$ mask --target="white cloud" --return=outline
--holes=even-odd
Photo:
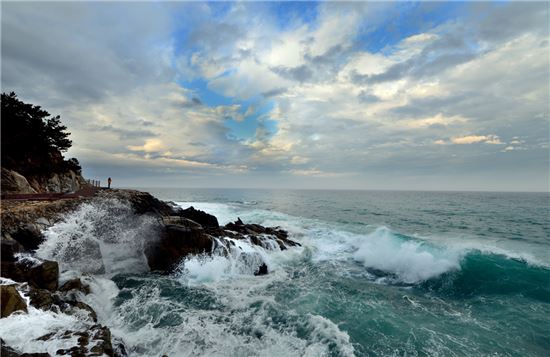
[[[468,136],[455,137],[451,138],[451,142],[455,144],[473,144],[477,143],[498,144],[502,144],[498,136],[494,135],[466,135]]]

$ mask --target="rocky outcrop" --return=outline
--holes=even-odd
[[[180,224],[170,224],[163,226],[164,230],[158,240],[151,243],[146,250],[146,254],[150,270],[169,272],[186,256],[192,254],[198,254],[212,251],[213,241],[211,237],[205,233],[202,227],[194,222],[187,222],[183,219]]]
[[[56,350],[56,355],[69,355],[73,357],[98,356],[121,357],[127,356],[123,344],[117,343],[113,344],[111,333],[108,327],[97,324],[84,331],[74,331],[68,330],[63,333],[62,338],[66,339],[75,338],[77,339],[77,345],[69,348]],[[51,333],[37,338],[40,340],[47,341],[57,334]]]
[[[263,245],[260,238],[264,235],[275,237],[280,249],[284,251],[287,247],[300,246],[300,244],[288,238],[288,233],[278,227],[266,227],[256,224],[246,224],[238,217],[237,221],[229,223],[224,226],[225,231],[235,232],[246,236],[251,239],[253,244],[259,245]]]
[[[24,176],[16,171],[3,168],[1,170],[1,188],[2,194],[24,194],[47,193],[63,193],[74,192],[88,186],[88,184],[81,174],[71,170],[67,170],[63,172],[55,172],[46,174],[38,175],[37,174]]]
[[[31,286],[42,289],[46,289],[52,291],[56,290],[58,287],[59,267],[57,262],[53,261],[43,260],[36,258],[26,258],[10,257],[7,261],[2,260],[2,276],[18,282],[28,282]]]
[[[1,191],[4,193],[24,194],[28,194],[37,193],[37,191],[31,186],[26,178],[22,175],[12,170],[1,168]]]
[[[85,179],[78,173],[72,170],[68,170],[64,172],[52,173],[48,175],[32,176],[28,176],[28,181],[31,187],[37,192],[62,193],[75,192],[87,186],[88,185]]]
[[[27,312],[27,307],[25,302],[16,289],[14,285],[0,285],[0,294],[1,316],[2,318],[6,317],[10,315],[16,311],[20,311]]]
[[[68,281],[63,284],[59,289],[59,291],[65,292],[69,292],[74,290],[79,291],[85,294],[89,294],[90,293],[90,289],[89,285],[82,283],[82,282],[79,278],[75,278]]]
[[[216,217],[202,211],[197,210],[192,206],[177,213],[179,215],[195,222],[206,228],[218,228],[219,226],[218,222]]]
[[[79,279],[69,280],[59,287],[59,268],[57,262],[38,259],[31,254],[44,239],[42,231],[62,219],[65,214],[74,210],[80,205],[98,199],[115,199],[129,202],[135,214],[151,217],[158,222],[158,234],[150,240],[145,248],[145,255],[150,269],[162,273],[168,273],[178,266],[181,261],[190,255],[205,254],[222,251],[229,255],[230,247],[236,247],[235,240],[244,240],[267,249],[286,249],[300,244],[289,239],[287,232],[277,227],[266,227],[256,224],[246,224],[239,219],[220,228],[216,217],[193,207],[183,209],[173,204],[161,201],[145,192],[130,190],[100,190],[95,197],[82,197],[53,201],[3,201],[1,215],[2,223],[1,242],[2,264],[1,275],[21,283],[18,289],[22,288],[29,301],[30,305],[38,309],[54,311],[58,313],[73,314],[86,319],[89,324],[97,323],[97,316],[93,308],[78,299],[83,295],[90,293],[90,288]],[[68,337],[77,337],[78,345],[57,351],[57,355],[86,356],[96,355],[119,356],[126,356],[124,345],[113,340],[107,327],[96,324],[86,331],[63,331],[55,333],[57,339],[62,332]],[[6,298],[9,303],[4,304],[4,290],[2,290],[2,308],[10,306],[11,312],[18,310],[26,311],[25,302],[14,287],[6,287]],[[258,265],[254,275],[264,275],[269,273],[268,266],[261,258],[254,260]],[[40,338],[46,340],[54,337],[47,335]],[[100,273],[104,270],[100,269],[95,273]],[[91,260],[96,260],[91,253]],[[82,244],[81,249],[87,248]]]

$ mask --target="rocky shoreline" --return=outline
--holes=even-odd
[[[300,244],[288,238],[288,233],[277,227],[265,227],[255,224],[246,224],[239,219],[224,226],[220,226],[216,217],[191,207],[184,209],[172,203],[160,201],[148,193],[134,190],[100,190],[95,196],[53,201],[15,201],[3,200],[1,210],[2,229],[1,236],[1,292],[2,318],[15,314],[26,314],[29,307],[77,316],[93,323],[90,328],[80,331],[67,330],[54,333],[59,337],[75,342],[73,346],[57,350],[56,355],[87,356],[126,356],[126,349],[122,341],[112,337],[108,326],[101,325],[93,308],[82,301],[81,297],[90,293],[90,287],[79,277],[60,283],[60,262],[37,258],[33,253],[46,239],[43,232],[86,203],[118,201],[128,203],[135,215],[147,217],[155,222],[155,230],[144,248],[147,265],[146,270],[160,274],[171,274],[185,257],[197,254],[211,254],[214,250],[223,251],[236,240],[246,240],[252,244],[268,249],[276,248],[283,250]],[[49,356],[43,350],[32,353],[21,353],[6,345],[2,339],[1,356]],[[260,275],[269,274],[267,265],[261,262],[253,274]],[[54,334],[48,334],[37,338],[43,341],[50,339]],[[104,273],[100,266],[96,273]]]

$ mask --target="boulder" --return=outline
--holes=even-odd
[[[19,194],[30,194],[38,192],[34,189],[33,189],[25,177],[15,171],[10,170],[3,168],[1,170],[1,189],[2,193]]]
[[[57,294],[54,294],[48,290],[44,289],[33,288],[31,287],[28,294],[30,300],[29,304],[38,309],[47,310],[52,310],[58,312],[63,303]]]
[[[76,290],[85,293],[83,294],[88,294],[90,293],[90,289],[89,285],[82,283],[82,282],[79,278],[75,278],[68,281],[63,284],[59,289],[59,291],[66,292],[68,292],[72,290]]]
[[[69,308],[65,307],[61,310],[65,313],[71,315],[75,313],[75,308],[78,309],[83,310],[87,312],[88,316],[92,321],[97,323],[97,315],[95,311],[92,307],[85,303],[78,301],[75,301],[71,302],[66,302],[66,304],[71,307]]]
[[[11,237],[15,240],[19,242],[26,250],[36,250],[39,246],[44,240],[44,237],[41,231],[43,227],[38,224],[25,223],[20,226],[15,230],[11,232]]]
[[[25,302],[16,289],[14,285],[0,285],[0,294],[1,316],[2,318],[6,317],[10,315],[16,311],[22,311],[27,312],[27,306]]]
[[[58,287],[59,267],[57,262],[53,261],[48,261],[46,260],[34,267],[30,271],[30,277],[29,282],[34,285],[38,287],[47,289],[53,291],[57,289]]]
[[[12,238],[8,233],[2,232],[1,243],[1,253],[2,271],[4,268],[4,263],[13,262],[17,260],[15,256],[17,253],[21,253],[25,250],[23,246],[18,242]]]
[[[262,263],[259,267],[257,271],[253,274],[257,276],[266,275],[268,274],[268,268],[266,264],[264,263]]]
[[[184,210],[178,211],[178,215],[189,219],[197,223],[206,228],[218,228],[219,226],[217,218],[214,216],[199,210],[197,210],[192,206]]]
[[[192,227],[187,227],[179,225],[165,225],[163,232],[157,241],[153,242],[147,247],[145,251],[149,267],[153,270],[168,272],[175,268],[184,257],[190,254],[198,254],[211,252],[213,245],[213,238],[204,232],[202,228]]]
[[[45,289],[52,291],[57,290],[58,286],[59,267],[57,262],[32,258],[32,260],[19,260],[2,262],[2,270],[1,275],[3,276],[19,282],[27,282],[33,287]]]

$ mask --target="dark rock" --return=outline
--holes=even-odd
[[[68,338],[73,337],[77,337],[77,345],[66,349],[59,349],[55,354],[62,355],[71,355],[72,357],[97,356],[101,356],[106,355],[110,357],[122,357],[126,355],[125,349],[123,345],[119,344],[115,350],[113,347],[111,339],[112,338],[110,330],[106,326],[98,325],[92,326],[88,331],[66,331],[64,335]],[[50,339],[53,335],[49,334],[39,338],[46,341]]]
[[[11,233],[11,237],[17,241],[27,250],[36,250],[40,244],[44,241],[44,237],[38,224],[25,224],[16,230]]]
[[[31,288],[29,291],[30,304],[36,308],[44,310],[58,310],[58,307],[62,305],[63,303],[59,297],[48,290],[44,289]]]
[[[266,264],[264,262],[263,264],[259,266],[258,270],[254,273],[254,275],[259,276],[263,275],[267,275],[268,273],[268,268]]]
[[[159,239],[148,246],[145,251],[149,267],[153,270],[168,272],[175,268],[182,258],[190,254],[198,254],[211,251],[213,244],[212,237],[204,232],[201,228],[194,228],[177,225],[165,225],[164,230]]]
[[[3,276],[19,282],[27,282],[33,287],[46,289],[54,291],[58,288],[58,282],[59,270],[58,263],[54,261],[42,260],[33,257],[32,260],[12,260],[2,261],[2,268],[1,275]]]
[[[91,320],[95,322],[97,322],[97,315],[95,311],[92,307],[85,303],[78,301],[74,302],[68,302],[67,304],[74,308],[78,308],[79,309],[84,310],[89,313],[88,314]],[[73,311],[66,309],[62,310],[67,314],[72,315]]]
[[[27,307],[25,302],[16,289],[14,285],[0,285],[0,294],[1,316],[2,318],[6,317],[10,315],[16,311],[20,311],[27,312]]]
[[[53,291],[57,289],[58,287],[59,267],[57,262],[53,261],[46,261],[41,264],[32,268],[31,271],[32,277],[29,282],[32,284],[33,283],[38,287],[44,288]]]
[[[193,221],[198,223],[202,226],[206,228],[211,228],[209,227],[218,228],[219,226],[218,221],[216,217],[214,216],[199,210],[196,210],[193,206],[188,208],[177,213],[178,214]]]
[[[95,333],[93,337],[93,341],[97,341],[97,344],[89,350],[92,352],[98,353],[99,356],[105,354],[109,356],[114,356],[114,351],[112,346],[111,337],[111,333],[109,329],[105,326],[100,326]]]
[[[72,290],[76,290],[85,293],[83,294],[88,294],[90,293],[90,289],[89,285],[83,284],[81,280],[79,278],[75,278],[64,283],[59,289],[59,291],[66,292],[68,292]]]
[[[250,239],[253,244],[263,246],[260,237],[262,235],[267,235],[275,238],[281,250],[287,249],[287,247],[300,246],[300,244],[288,238],[288,233],[278,227],[266,227],[256,224],[245,224],[238,217],[237,221],[228,223],[223,228],[226,232],[231,231],[245,236]]]
[[[158,216],[169,216],[177,214],[175,209],[165,202],[159,200],[150,194],[149,193],[135,190],[111,189],[109,190],[103,190],[98,194],[102,197],[113,198],[127,200],[131,204],[133,209],[136,214],[150,214]]]
[[[1,240],[1,259],[2,263],[8,262],[12,262],[16,261],[15,254],[19,253],[24,251],[24,247],[20,243],[13,239],[9,236],[4,236],[4,231]]]
[[[180,216],[167,216],[162,218],[162,222],[166,225],[177,225],[190,228],[201,229],[202,227],[201,225],[194,221],[184,217]]]

